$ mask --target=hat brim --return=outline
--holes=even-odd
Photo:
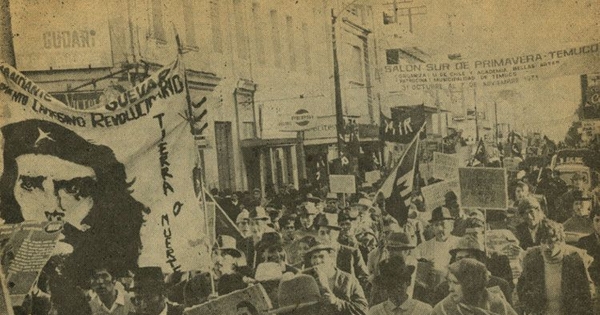
[[[310,302],[306,302],[293,305],[290,305],[271,310],[266,313],[268,314],[277,314],[281,313],[288,312],[298,309],[314,305],[319,303],[319,301],[314,301]]]
[[[328,245],[318,245],[309,249],[305,252],[304,257],[306,257],[317,251],[327,250],[331,252],[332,251],[334,251],[334,249],[332,246]]]
[[[402,245],[398,244],[387,244],[385,245],[387,248],[402,249],[415,249],[416,247],[415,245],[403,244]]]
[[[441,218],[431,219],[427,222],[432,223],[437,221],[441,221],[450,220],[454,221],[457,219],[453,218],[443,217],[445,218]]]
[[[164,282],[158,281],[148,281],[150,282],[145,282],[142,284],[136,286],[134,281],[134,286],[130,288],[132,292],[161,292],[165,290],[166,286]]]

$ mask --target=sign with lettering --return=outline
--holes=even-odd
[[[355,176],[353,175],[329,175],[329,180],[330,192],[335,193],[347,193],[349,194],[356,193],[356,189]]]
[[[3,201],[2,218],[8,223],[17,223],[21,220],[63,221],[80,233],[73,233],[73,244],[87,244],[81,248],[74,246],[73,254],[79,253],[78,257],[87,257],[102,249],[104,257],[121,257],[123,269],[134,268],[136,263],[142,266],[161,266],[165,272],[198,269],[210,255],[191,245],[192,241],[206,236],[204,218],[196,198],[192,176],[197,154],[189,123],[181,116],[187,109],[183,66],[178,60],[161,69],[130,90],[93,109],[81,110],[69,107],[54,98],[21,73],[8,65],[0,64],[0,103],[3,107],[0,118],[0,129],[4,142],[0,195]],[[54,193],[48,195],[45,190],[52,185]],[[81,259],[82,268],[92,262]]]
[[[446,154],[438,152],[433,152],[433,177],[438,179],[451,180],[455,180],[458,176],[459,160],[457,155],[451,154]]]
[[[466,208],[499,209],[507,209],[508,205],[508,199],[507,176],[506,169],[502,168],[492,168],[475,167],[471,168],[459,168],[459,180],[461,195],[461,205]]]
[[[389,93],[408,95],[412,93],[432,90],[453,89],[457,87],[494,87],[512,85],[547,78],[584,73],[592,71],[596,72],[600,70],[596,61],[600,53],[600,43],[595,42],[585,44],[562,47],[520,55],[491,56],[469,60],[448,60],[447,56],[440,57],[437,61],[433,60],[426,63],[414,63],[396,62],[384,66],[381,70],[383,81],[386,85],[384,89]]]
[[[100,68],[113,66],[111,45],[106,5],[104,2],[96,0],[52,0],[33,3],[23,0],[15,0],[10,2],[11,21],[13,34],[19,35],[12,38],[13,42],[17,68],[23,71]]]
[[[422,187],[421,188],[421,192],[423,196],[427,209],[433,209],[437,207],[445,204],[445,194],[452,191],[458,196],[460,191],[459,185],[457,181],[443,181]]]
[[[587,120],[590,119],[600,119],[600,73],[593,73],[591,74],[587,74],[581,75],[582,98],[582,118]]]
[[[187,309],[184,312],[185,315],[224,314],[257,315],[268,314],[268,312],[273,306],[271,301],[265,290],[261,284],[257,284],[244,289],[235,291],[204,303]]]

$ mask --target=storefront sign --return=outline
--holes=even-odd
[[[471,168],[459,168],[459,180],[461,195],[461,205],[466,208],[501,209],[506,209],[508,206],[507,176],[505,168],[492,168],[475,167]]]
[[[587,74],[581,75],[581,84],[583,100],[582,101],[582,111],[583,119],[596,119],[600,118],[600,73],[595,73],[593,74]]]
[[[45,1],[34,4],[29,1],[21,0],[13,0],[11,4],[11,18],[13,34],[19,34],[13,37],[16,65],[20,71],[96,68],[113,67],[111,43],[105,2],[96,0],[81,0]]]

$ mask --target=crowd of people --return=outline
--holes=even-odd
[[[463,209],[455,192],[446,192],[444,204],[430,209],[418,189],[413,192],[407,222],[400,222],[385,211],[384,201],[369,189],[350,196],[308,189],[296,190],[292,187],[284,187],[276,194],[264,196],[258,188],[250,192],[212,191],[207,197],[218,204],[217,211],[222,211],[237,227],[238,232],[227,235],[219,231],[212,247],[212,267],[208,270],[188,271],[165,274],[160,267],[120,268],[118,252],[85,265],[74,265],[70,258],[53,257],[22,306],[15,307],[15,314],[122,314],[173,315],[255,285],[261,285],[273,306],[267,310],[257,310],[251,300],[237,305],[238,314],[444,314],[597,314],[600,279],[600,208],[597,202],[597,190],[588,187],[581,175],[575,174],[569,184],[542,170],[536,179],[526,172],[518,173],[510,185],[512,206],[507,210]],[[587,236],[569,242],[568,232],[573,227]],[[76,284],[64,268],[76,268],[78,291],[70,290]],[[67,281],[52,281],[51,276]]]

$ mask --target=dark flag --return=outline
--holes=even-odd
[[[424,105],[420,105],[416,106],[412,106],[409,108],[400,108],[402,107],[392,108],[392,117],[390,118],[386,117],[383,113],[380,113],[380,134],[381,140],[391,142],[402,143],[407,144],[411,142],[416,134],[418,134],[426,118],[425,116]]]
[[[473,163],[476,159],[478,161],[485,166],[488,162],[487,156],[487,152],[483,140],[480,140],[479,142],[473,158]]]
[[[420,141],[419,133],[425,124],[422,124],[415,132],[412,140],[403,155],[398,164],[385,180],[379,191],[385,197],[385,210],[401,224],[404,224],[407,220],[409,207],[411,200],[411,193],[413,188],[418,149]]]

